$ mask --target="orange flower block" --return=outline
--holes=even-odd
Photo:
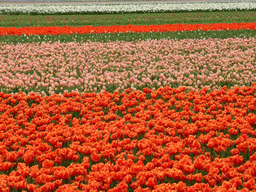
[[[12,189],[34,191],[76,191],[80,190],[89,191],[127,191],[130,187],[135,191],[235,191],[241,188],[245,191],[255,190],[256,148],[255,132],[253,122],[256,116],[251,106],[256,94],[256,84],[249,88],[240,88],[228,89],[224,88],[209,93],[207,89],[203,89],[198,92],[192,91],[187,92],[184,88],[174,89],[170,87],[160,88],[154,91],[146,88],[141,91],[132,91],[128,89],[122,93],[88,93],[80,95],[76,93],[67,93],[62,96],[41,97],[34,94],[27,96],[21,93],[15,95],[0,93],[0,109],[2,113],[0,117],[0,170],[2,174],[0,178],[1,191]],[[38,100],[28,106],[30,99]],[[15,106],[9,103],[16,98]],[[21,117],[24,122],[18,126]],[[127,114],[115,113],[119,110]],[[190,181],[197,183],[191,185]],[[30,183],[31,179],[34,183]]]
[[[99,33],[120,33],[120,32],[124,33],[133,32],[140,33],[144,32],[145,33],[157,31],[159,32],[176,31],[194,31],[201,30],[205,31],[214,30],[228,30],[226,29],[232,30],[247,29],[254,30],[256,27],[256,23],[214,23],[210,24],[172,24],[158,25],[136,26],[132,25],[122,26],[104,26],[94,27],[90,26],[78,27],[68,27],[70,26],[58,27],[59,26],[54,27],[50,26],[46,27],[33,27],[13,28],[15,27],[4,28],[0,27],[0,36],[21,35],[53,35],[68,34],[72,34],[79,33],[77,34]]]

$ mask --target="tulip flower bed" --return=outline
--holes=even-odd
[[[255,38],[232,38],[228,39],[208,39],[162,40],[152,40],[132,42],[117,41],[105,43],[97,42],[90,42],[80,43],[76,42],[70,43],[58,43],[58,42],[22,44],[13,45],[1,44],[0,48],[3,57],[0,58],[3,68],[0,72],[0,84],[1,88],[5,93],[30,92],[38,92],[43,96],[57,94],[61,94],[75,90],[81,93],[88,92],[95,92],[100,93],[107,91],[112,93],[116,91],[122,92],[127,88],[131,88],[132,91],[139,90],[146,87],[153,89],[157,89],[168,85],[175,89],[181,86],[185,86],[190,89],[197,91],[205,87],[212,91],[220,88],[224,86],[231,88],[235,86],[251,86],[256,81],[255,70]]]
[[[79,192],[105,192],[165,192],[169,191],[182,192],[256,191],[256,103],[255,48],[256,26],[254,13],[256,6],[255,2],[233,3],[219,3],[171,4],[163,3],[147,3],[99,5],[73,4],[1,5],[0,52],[0,192]],[[22,18],[26,22],[23,26]]]
[[[244,87],[229,89],[224,87],[220,90],[210,92],[205,88],[198,92],[190,91],[185,94],[185,88],[181,87],[177,89],[168,87],[160,88],[154,91],[145,88],[141,91],[132,92],[128,89],[121,93],[86,93],[81,95],[76,92],[50,96],[42,97],[33,93],[27,96],[21,93],[15,95],[0,93],[0,108],[1,112],[0,139],[1,143],[0,154],[0,185],[3,192],[12,189],[34,191],[108,191],[183,191],[238,191],[256,190],[255,184],[256,166],[256,130],[254,130],[256,121],[255,108],[256,82],[250,87]]]

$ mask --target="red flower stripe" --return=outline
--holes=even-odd
[[[151,32],[157,32],[180,31],[192,31],[201,30],[205,31],[214,30],[232,30],[247,29],[254,30],[256,27],[256,22],[252,23],[234,23],[228,24],[224,23],[206,24],[193,24],[195,25],[187,24],[172,24],[160,25],[138,26],[131,25],[121,26],[106,26],[94,27],[90,26],[76,27],[68,27],[70,26],[61,27],[55,26],[57,27],[48,26],[50,27],[30,27],[16,28],[12,27],[8,28],[0,28],[0,36],[11,35],[52,35],[69,34],[76,33],[80,34],[97,33],[103,33],[107,32],[112,33],[117,33],[121,32],[125,33],[132,32],[146,32],[144,33]]]

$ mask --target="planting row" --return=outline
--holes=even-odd
[[[141,3],[103,4],[80,4],[76,3],[72,4],[22,4],[24,5],[7,4],[1,5],[0,10],[0,14],[33,14],[37,15],[48,14],[94,14],[105,13],[103,14],[111,13],[109,14],[118,13],[134,13],[161,12],[181,12],[204,11],[218,11],[247,10],[256,11],[256,2],[242,2],[237,3],[231,2],[195,2],[191,2],[189,3]]]
[[[6,93],[15,93],[20,91],[27,93],[31,91],[35,92],[39,92],[43,95],[62,94],[66,91],[70,91],[75,90],[81,92],[109,92],[122,91],[127,88],[131,88],[134,91],[145,87],[152,88],[158,88],[162,86],[169,86],[174,87],[184,86],[190,89],[198,90],[201,88],[206,87],[211,90],[219,89],[224,85],[230,88],[236,86],[249,86],[256,81],[255,72],[255,39],[228,38],[230,39],[207,39],[163,40],[159,40],[128,42],[118,41],[105,43],[95,42],[78,43],[74,42],[65,44],[59,42],[23,44],[14,45],[0,44],[1,63],[2,67],[0,74],[0,89]]]
[[[229,90],[225,87],[218,91],[210,92],[205,88],[198,92],[192,91],[186,94],[184,86],[174,90],[168,86],[154,91],[146,88],[141,91],[131,92],[130,88],[120,94],[104,92],[98,95],[94,93],[79,94],[75,92],[46,97],[42,97],[33,93],[27,96],[21,93],[15,95],[0,93],[0,174],[0,186],[2,190],[17,189],[17,190],[26,189],[30,191],[76,191],[76,189],[110,191],[165,191],[169,190],[182,191],[228,191],[238,191],[256,190],[255,181],[256,171],[256,135],[255,124],[256,120],[255,109],[256,83],[250,87],[233,88]]]
[[[152,40],[173,39],[177,40],[188,39],[203,39],[201,38],[207,39],[211,38],[214,39],[218,39],[237,38],[235,37],[244,38],[256,37],[256,30],[244,29],[246,30],[232,30],[210,31],[191,31],[161,32],[139,33],[106,33],[100,34],[102,33],[96,34],[91,33],[89,34],[81,34],[59,35],[31,35],[27,36],[23,35],[4,36],[0,36],[0,41],[9,44],[16,45],[22,43],[31,43],[36,42],[40,44],[43,42],[57,42],[61,43],[76,42],[82,43],[83,41],[102,42],[106,43],[110,41],[115,42],[113,41],[133,42],[141,40]]]
[[[0,27],[28,27],[35,26],[33,27],[41,26],[39,27],[48,26],[57,26],[61,27],[68,26],[74,26],[76,27],[88,25],[93,26],[102,26],[125,25],[152,25],[175,24],[181,23],[184,24],[194,24],[229,23],[244,23],[255,22],[255,15],[253,12],[245,11],[230,11],[226,12],[206,12],[184,13],[160,13],[130,14],[123,14],[119,15],[113,14],[87,15],[89,14],[83,15],[31,15],[2,15],[0,19]]]
[[[17,35],[51,35],[70,34],[74,33],[78,34],[99,33],[129,33],[133,32],[138,33],[143,33],[141,32],[147,33],[157,31],[155,32],[182,31],[196,31],[201,30],[205,31],[214,30],[236,30],[247,29],[254,30],[256,27],[256,22],[252,23],[216,23],[207,25],[205,24],[196,24],[192,25],[186,24],[176,24],[158,25],[154,25],[134,26],[129,24],[125,26],[121,25],[122,26],[104,26],[94,27],[90,26],[78,27],[70,27],[66,26],[62,27],[55,26],[55,27],[50,26],[48,27],[32,27],[16,28],[12,27],[8,28],[4,28],[0,27],[0,36]]]

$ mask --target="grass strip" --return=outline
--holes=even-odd
[[[91,26],[111,26],[116,25],[116,26],[129,24],[134,25],[154,25],[175,24],[179,23],[188,24],[197,24],[226,23],[230,23],[255,22],[256,16],[255,12],[249,11],[227,11],[223,12],[205,12],[183,13],[148,13],[140,14],[142,13],[132,14],[99,14],[95,15],[91,14],[87,15],[26,15],[2,15],[0,18],[0,27],[17,27],[15,28],[23,27],[28,27],[35,26],[33,27],[44,26],[57,26],[61,27],[68,26],[74,26],[76,27],[88,25]]]

